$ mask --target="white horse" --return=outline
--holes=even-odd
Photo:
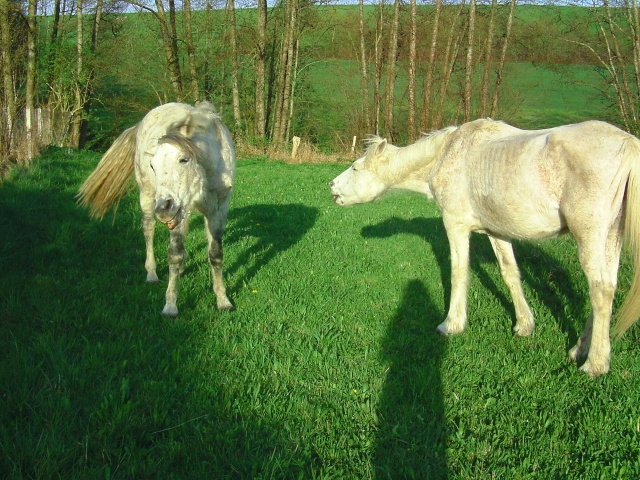
[[[504,279],[513,299],[516,315],[515,334],[529,336],[534,329],[534,317],[524,297],[520,276],[511,243],[512,239],[542,239],[570,231],[577,242],[580,262],[588,281],[592,311],[585,330],[569,353],[571,360],[586,360],[580,369],[594,377],[608,372],[610,364],[610,320],[624,232],[632,250],[635,272],[632,287],[619,314],[616,330],[621,336],[640,316],[640,152],[640,140],[604,122],[592,121],[544,130],[524,131],[497,121],[482,119],[435,132],[404,148],[399,148],[378,137],[372,138],[365,155],[329,184],[334,201],[341,206],[373,201],[390,189],[403,189],[421,193],[435,200],[441,211],[451,250],[451,298],[447,317],[436,329],[444,335],[461,333],[467,324],[466,304],[469,270],[469,238],[472,231],[488,234]]]
[[[140,191],[140,203],[143,215],[142,225],[146,244],[146,260],[147,282],[158,282],[153,245],[155,217],[170,229],[170,242],[168,251],[169,277],[163,314],[173,317],[177,316],[178,278],[183,269],[185,252],[184,239],[188,229],[188,218],[193,208],[204,215],[213,284],[218,310],[232,310],[233,306],[226,294],[222,271],[223,254],[222,235],[228,212],[234,178],[235,152],[230,133],[210,103],[202,102],[194,106],[178,103],[169,103],[153,109],[137,124],[122,133],[104,155],[95,169],[80,188],[78,195],[79,204],[89,206],[91,216],[100,218],[125,195],[128,180],[134,172]]]

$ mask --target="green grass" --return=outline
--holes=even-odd
[[[161,317],[166,281],[166,230],[158,234],[159,285],[146,285],[136,193],[123,200],[116,218],[95,222],[74,205],[74,192],[98,159],[94,154],[51,150],[28,171],[17,171],[0,186],[0,207],[4,219],[0,239],[0,478],[121,478],[338,478],[563,479],[637,478],[640,473],[640,348],[635,330],[614,344],[611,374],[592,381],[566,360],[566,353],[581,331],[588,309],[585,284],[571,238],[516,246],[527,295],[537,318],[537,329],[531,339],[512,336],[513,309],[486,237],[473,236],[468,330],[459,337],[441,338],[434,329],[443,320],[450,291],[449,251],[437,208],[416,195],[396,194],[370,205],[343,209],[332,204],[325,184],[345,167],[337,165],[293,165],[257,160],[239,161],[235,194],[224,239],[227,285],[237,312],[217,313],[210,283],[201,218],[194,218],[187,246],[189,257],[179,299],[180,317],[175,320]],[[625,261],[621,274],[622,294],[629,285],[630,267]]]

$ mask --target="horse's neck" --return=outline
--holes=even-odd
[[[393,188],[413,191],[432,197],[428,182],[429,175],[439,159],[442,150],[447,137],[453,130],[451,127],[422,138],[410,145],[397,150],[390,162],[390,167],[395,180]]]

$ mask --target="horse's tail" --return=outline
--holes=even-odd
[[[626,186],[624,205],[624,228],[626,240],[632,257],[634,273],[631,286],[617,316],[617,321],[613,330],[615,336],[620,338],[640,317],[640,141],[633,139],[633,153],[629,153],[628,158],[630,170]]]
[[[77,200],[79,205],[88,207],[92,218],[102,218],[112,206],[116,205],[127,192],[126,185],[134,170],[134,161],[136,145],[136,137],[139,124],[124,131],[115,141],[103,156],[95,169],[85,181],[78,191]]]

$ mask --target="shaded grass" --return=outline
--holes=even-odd
[[[74,205],[74,192],[98,160],[95,155],[51,150],[28,172],[16,171],[0,188],[0,205],[5,219],[0,235],[0,473],[8,478],[634,478],[640,474],[640,422],[638,342],[634,331],[614,344],[611,374],[591,381],[564,358],[588,315],[586,287],[571,238],[516,246],[528,298],[537,317],[537,331],[527,339],[512,336],[513,309],[486,237],[473,236],[468,332],[445,340],[433,331],[444,317],[450,292],[449,253],[443,226],[435,207],[416,195],[395,194],[377,203],[344,209],[331,205],[326,183],[344,168],[334,165],[292,165],[254,160],[241,161],[225,239],[226,278],[236,313],[217,313],[210,283],[201,218],[195,216],[187,244],[188,262],[179,297],[180,317],[175,321],[160,316],[166,283],[166,231],[158,231],[159,286],[144,284],[144,251],[135,192],[122,201],[117,217],[96,223]],[[630,276],[629,263],[622,265],[621,290],[626,291]]]

